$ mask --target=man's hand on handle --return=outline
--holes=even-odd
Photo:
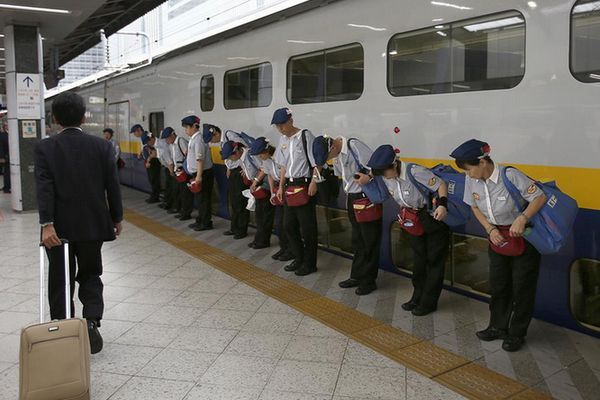
[[[62,243],[57,234],[55,230],[53,225],[47,225],[42,228],[42,242],[46,248],[50,248],[58,246],[61,246]]]

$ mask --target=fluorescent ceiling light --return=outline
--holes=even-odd
[[[465,25],[463,28],[471,32],[476,32],[482,30],[498,28],[523,23],[523,19],[516,17],[507,18],[493,21],[492,21],[469,25]]]
[[[385,28],[380,28],[367,25],[353,24],[347,24],[347,26],[358,28],[362,28],[369,29],[375,31],[387,31],[387,29]]]
[[[5,37],[5,35],[4,34],[0,34],[0,37]]]
[[[395,50],[393,50],[389,52],[389,55],[396,55],[399,53]]]
[[[38,12],[48,13],[61,14],[70,14],[73,12],[69,10],[60,9],[25,6],[8,4],[0,4],[0,9],[8,9],[21,11]]]
[[[528,3],[527,3],[529,7],[533,9],[537,7],[537,3],[534,1],[528,1]]]
[[[583,4],[578,5],[574,7],[573,12],[575,14],[594,11],[600,11],[600,1],[594,1],[594,2]]]
[[[431,20],[433,21],[431,22],[440,22],[444,20],[444,18],[436,18]]]
[[[314,41],[296,40],[287,40],[288,43],[303,44],[321,44],[326,43],[323,41]]]
[[[441,36],[444,37],[448,36],[447,35],[446,33],[441,31],[437,31],[436,33]]]
[[[600,80],[600,75],[598,74],[590,73],[589,76],[590,78]]]
[[[0,51],[4,51],[6,49],[4,48],[0,48]]]
[[[438,29],[443,29],[444,27],[444,25],[437,25],[433,28]]]
[[[431,1],[431,3],[432,5],[443,6],[457,9],[462,10],[472,10],[472,7],[461,6],[459,5],[448,3],[436,1]]]

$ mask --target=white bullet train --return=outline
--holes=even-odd
[[[576,199],[581,207],[571,240],[559,254],[542,258],[535,317],[600,337],[600,1],[580,0],[443,0],[310,0],[282,12],[232,28],[212,32],[183,47],[155,57],[151,65],[110,74],[72,89],[83,95],[88,104],[86,131],[100,135],[104,127],[114,128],[127,166],[120,172],[123,184],[147,191],[149,187],[143,165],[134,156],[140,149],[139,140],[129,134],[129,127],[137,122],[155,134],[168,125],[182,133],[180,119],[194,113],[204,122],[277,141],[277,131],[268,124],[275,108],[289,106],[297,126],[321,134],[358,137],[374,148],[388,142],[400,149],[401,158],[429,166],[451,162],[448,153],[464,140],[474,137],[489,141],[495,161],[516,166],[538,180],[556,180],[561,189]],[[484,298],[488,294],[487,241],[480,227],[472,220],[463,230],[453,232],[452,249],[446,275],[446,288]],[[394,222],[395,206],[386,203],[386,220],[381,248],[381,268],[409,275],[412,263],[408,242]],[[324,248],[350,255],[350,230],[341,195],[338,206],[319,207],[319,241]],[[228,216],[224,168],[216,147],[213,152],[218,172],[215,200],[218,215]],[[47,96],[47,110],[54,94]]]

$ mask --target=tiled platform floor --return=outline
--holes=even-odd
[[[126,224],[124,236],[104,248],[107,311],[102,329],[107,345],[102,353],[92,358],[95,399],[220,399],[363,399],[378,398],[403,399],[460,397],[434,382],[384,357],[195,259],[130,224]],[[526,348],[519,353],[508,354],[501,350],[499,343],[480,343],[473,332],[487,323],[487,304],[445,291],[437,313],[417,319],[399,308],[410,292],[410,281],[387,272],[380,275],[378,290],[369,296],[358,298],[352,291],[338,289],[337,282],[348,276],[349,260],[323,252],[319,252],[319,273],[302,278],[283,272],[282,263],[271,260],[272,249],[258,251],[247,249],[247,240],[235,241],[221,234],[229,222],[217,219],[215,230],[197,235],[156,207],[143,202],[144,195],[124,188],[125,205],[161,223],[182,231],[262,268],[454,352],[560,399],[593,399],[600,380],[600,347],[599,340],[539,321],[533,322]],[[0,228],[0,387],[7,387],[0,394],[0,399],[16,399],[18,332],[21,326],[35,320],[37,309],[37,216],[33,214],[16,215],[8,211],[8,198],[0,197],[3,219]]]

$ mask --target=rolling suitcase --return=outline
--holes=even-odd
[[[19,400],[90,400],[90,347],[86,322],[80,319],[71,318],[69,251],[68,242],[63,241],[65,260],[65,291],[66,319],[44,323],[44,275],[45,255],[44,246],[40,244],[40,323],[23,328],[21,332],[20,349],[20,391]]]

